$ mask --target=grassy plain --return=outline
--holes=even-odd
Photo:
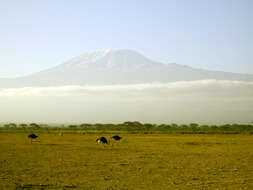
[[[109,137],[111,134],[91,134],[71,133],[61,136],[57,133],[37,133],[40,137],[41,142],[31,144],[27,137],[28,133],[9,133],[0,133],[0,189],[72,189],[105,190],[150,189],[154,190],[171,189],[173,190],[178,189],[186,190],[199,189],[233,189],[237,190],[244,189],[253,190],[253,136],[240,134],[232,135],[208,135],[156,134],[129,134],[125,133],[121,134],[123,141],[119,144],[112,146],[97,145],[95,142],[96,138],[102,136]]]

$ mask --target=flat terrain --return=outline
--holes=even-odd
[[[57,133],[37,133],[40,137],[41,143],[35,142],[32,145],[27,137],[28,133],[0,133],[0,189],[78,189],[97,190],[150,189],[154,190],[169,189],[175,190],[176,189],[188,190],[195,189],[236,189],[234,190],[244,189],[253,190],[253,135],[199,135],[137,134],[121,134],[123,141],[119,144],[112,146],[97,145],[95,142],[96,138],[102,136],[108,137],[111,135],[106,134],[102,135],[96,134],[64,134],[61,136]]]

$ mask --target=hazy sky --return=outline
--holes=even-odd
[[[27,123],[31,122],[54,123],[120,123],[126,121],[136,121],[156,123],[177,123],[179,124],[197,122],[203,124],[245,123],[250,124],[253,120],[252,116],[253,110],[253,82],[220,81],[212,80],[205,80],[201,81],[181,82],[126,85],[88,86],[64,86],[60,87],[26,88],[0,89],[0,104],[1,122],[23,122]]]
[[[154,60],[165,62],[174,62],[195,67],[236,72],[253,73],[253,0],[119,0],[52,0],[43,0],[39,1],[29,0],[7,0],[0,2],[0,77],[13,76],[18,76],[42,70],[59,64],[86,51],[113,48],[124,48],[136,50]]]

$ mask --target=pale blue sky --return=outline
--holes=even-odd
[[[0,0],[0,77],[19,76],[42,70],[59,64],[86,51],[113,48],[124,48],[136,50],[151,59],[163,62],[173,62],[194,67],[216,70],[247,73],[253,73],[253,0],[247,0],[88,0],[42,0],[38,1],[30,0]]]

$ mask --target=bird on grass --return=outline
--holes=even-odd
[[[117,135],[115,135],[111,137],[110,138],[111,141],[116,143],[121,142],[119,141],[123,138]]]
[[[101,137],[97,139],[96,140],[97,144],[101,144],[106,145],[104,144],[109,144],[106,138],[105,137]]]
[[[123,138],[117,135],[110,137],[112,139],[118,141],[122,139]]]
[[[28,139],[29,137],[31,139],[31,143],[35,141],[34,140],[40,136],[36,136],[38,135],[31,133],[33,134],[28,135]],[[38,140],[36,141],[35,142],[41,142]]]

